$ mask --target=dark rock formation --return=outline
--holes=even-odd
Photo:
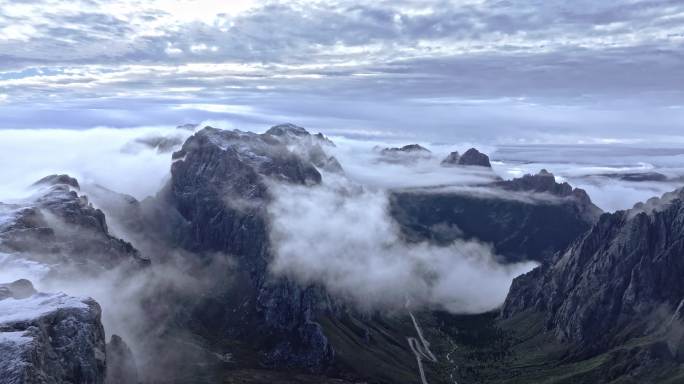
[[[460,156],[459,152],[455,151],[456,152],[451,152],[446,158],[442,160],[441,165],[444,166],[452,166],[459,165]]]
[[[574,188],[566,182],[561,183],[557,183],[553,174],[543,168],[538,174],[534,175],[527,174],[519,178],[500,181],[494,184],[503,189],[513,191],[520,191],[538,193],[546,193],[558,197],[571,199],[572,201],[576,202],[580,210],[584,212],[589,220],[595,221],[601,213],[600,209],[592,203],[590,198],[584,189]]]
[[[410,144],[402,147],[394,147],[381,149],[377,148],[380,152],[381,157],[379,159],[380,161],[392,163],[411,163],[423,159],[428,159],[432,157],[432,152],[418,144]]]
[[[630,210],[603,215],[593,228],[564,252],[560,253],[551,261],[515,280],[502,310],[502,318],[511,318],[527,312],[543,312],[545,326],[561,340],[576,346],[578,354],[585,355],[604,351],[629,339],[662,330],[667,321],[676,317],[684,296],[684,258],[684,190],[678,190],[634,207]]]
[[[91,299],[80,299],[61,294],[47,294],[39,293],[25,298],[0,300],[0,381],[4,383],[21,384],[46,383],[67,384],[102,384],[105,379],[105,349],[104,332],[100,319],[101,311],[99,305]]]
[[[480,152],[476,148],[471,148],[459,157],[458,163],[459,165],[472,166],[479,166],[484,167],[491,168],[489,157],[487,155]]]
[[[106,384],[137,384],[139,381],[138,376],[138,372],[134,358],[130,349],[120,336],[112,335],[110,342],[106,344],[107,367],[106,372]]]
[[[516,261],[528,259],[542,261],[563,249],[589,229],[601,214],[601,210],[594,205],[583,190],[573,188],[566,183],[557,184],[552,174],[544,171],[535,176],[527,175],[521,178],[493,183],[492,187],[502,191],[480,196],[474,194],[425,191],[394,192],[391,201],[391,212],[408,238],[414,241],[430,240],[445,245],[457,239],[474,239],[493,244],[496,252],[505,257],[506,261]],[[547,199],[534,197],[538,192],[552,195]],[[521,196],[506,196],[510,192]]]
[[[205,128],[187,140],[180,151],[175,153],[170,183],[160,197],[175,211],[166,222],[170,223],[169,238],[183,248],[198,253],[219,252],[234,255],[238,263],[236,280],[240,281],[242,297],[235,297],[234,304],[240,306],[241,317],[249,319],[251,329],[247,330],[241,320],[233,314],[230,302],[221,303],[224,309],[208,320],[217,329],[225,329],[239,338],[251,335],[251,347],[260,353],[262,364],[280,367],[298,367],[314,371],[324,366],[335,355],[315,318],[322,295],[317,289],[302,287],[285,280],[274,280],[269,277],[267,266],[270,260],[266,205],[269,200],[269,180],[301,185],[319,184],[322,178],[310,158],[287,149],[281,138],[309,137],[307,132],[289,125],[276,127],[263,134]],[[199,303],[197,311],[205,311],[208,303]],[[215,288],[228,291],[236,287]]]
[[[32,185],[35,186],[52,186],[61,185],[70,186],[78,190],[80,189],[80,185],[76,179],[68,175],[64,174],[56,174],[52,175],[49,175],[39,180]]]
[[[407,153],[430,154],[431,152],[426,148],[418,144],[410,144],[402,147],[396,147],[386,148],[382,149],[380,153],[383,155],[395,155],[399,153]]]
[[[290,123],[286,123],[271,127],[266,133],[267,134],[280,137],[307,137],[311,134],[304,128]]]
[[[335,147],[334,143],[321,133],[312,135],[304,128],[291,124],[282,124],[270,128],[261,136],[268,141],[274,141],[274,144],[284,144],[290,146],[294,154],[309,161],[319,169],[329,172],[336,173],[344,173],[342,167],[335,157],[327,155],[323,149],[325,147]]]
[[[312,145],[335,146],[335,144],[328,138],[320,132],[316,134],[312,135],[305,128],[289,123],[274,126],[265,132],[265,135],[269,135],[274,137],[283,142],[290,144],[294,143]]]
[[[317,286],[306,286],[271,274],[268,267],[273,258],[269,233],[267,208],[273,192],[274,182],[316,186],[322,180],[310,151],[301,149],[311,137],[298,129],[280,128],[261,134],[205,128],[192,136],[174,156],[171,181],[153,202],[158,208],[145,218],[159,226],[170,244],[192,253],[189,257],[204,259],[209,265],[222,255],[231,255],[231,263],[224,268],[212,264],[212,270],[219,277],[210,281],[207,289],[180,304],[166,333],[173,334],[180,330],[207,341],[204,362],[215,359],[219,369],[254,369],[316,374],[321,378],[316,382],[326,382],[324,375],[358,381],[372,376],[376,382],[413,382],[416,376],[415,358],[405,339],[406,332],[394,318],[373,319],[355,312]],[[190,369],[185,360],[175,360],[171,365],[183,365],[182,371]],[[410,324],[407,332],[416,332]]]
[[[34,185],[41,188],[34,197],[20,204],[0,204],[0,211],[6,219],[0,223],[0,251],[53,266],[55,270],[66,270],[77,266],[79,270],[101,271],[125,264],[136,266],[146,265],[150,262],[143,258],[131,244],[110,235],[103,212],[93,207],[85,196],[76,191],[79,185],[76,180],[66,175],[53,175],[42,179]]]

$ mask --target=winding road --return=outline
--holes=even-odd
[[[421,329],[413,314],[409,312],[412,321],[417,333],[418,338],[412,337],[407,337],[408,344],[416,357],[418,367],[421,381],[422,384],[428,384],[425,374],[423,364],[423,360],[436,363],[437,359],[429,348],[430,344],[424,337]]]

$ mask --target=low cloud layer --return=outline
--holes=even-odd
[[[445,248],[424,243],[409,244],[404,241],[396,224],[388,213],[388,196],[382,190],[370,190],[333,175],[326,175],[324,185],[315,187],[275,186],[275,199],[269,208],[275,256],[271,269],[275,274],[290,276],[304,283],[313,283],[325,286],[332,293],[349,299],[365,308],[384,308],[399,309],[406,305],[413,307],[437,307],[458,313],[474,313],[494,309],[503,302],[513,278],[531,269],[534,263],[524,263],[505,266],[498,263],[490,247],[476,242],[456,242]]]
[[[566,145],[500,146],[492,153],[492,157],[497,160],[493,164],[494,170],[504,178],[519,177],[526,173],[535,173],[544,168],[553,172],[559,181],[567,181],[573,186],[585,189],[596,204],[605,211],[629,209],[635,204],[684,186],[684,148],[675,144],[665,145],[656,145],[614,144]],[[649,180],[635,181],[622,179],[626,175],[647,175],[656,174],[664,180]]]
[[[27,193],[26,188],[34,182],[49,174],[60,174],[67,173],[76,178],[83,184],[98,184],[118,192],[130,194],[139,199],[155,194],[159,190],[168,174],[172,156],[137,140],[156,137],[187,138],[192,132],[170,128],[138,128],[122,129],[97,128],[80,131],[76,130],[46,130],[40,129],[2,130],[0,144],[0,164],[5,164],[0,171],[1,184],[0,189],[0,202],[22,197]]]

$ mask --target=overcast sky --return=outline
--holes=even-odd
[[[364,137],[375,136],[442,141],[551,142],[680,141],[684,126],[684,4],[681,0],[563,1],[550,0],[506,1],[458,0],[293,1],[31,0],[0,0],[0,128],[66,128],[155,126],[204,121],[231,127],[251,129],[288,121],[332,134]]]

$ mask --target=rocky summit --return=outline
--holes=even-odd
[[[27,291],[35,292],[28,281],[22,281],[9,284],[2,284],[1,287],[9,287],[13,293],[11,297],[0,298],[0,383],[51,383],[62,384],[82,383],[105,384],[106,356],[103,327],[100,321],[101,311],[100,306],[92,299],[71,297],[61,293],[56,294],[34,293],[27,295]]]
[[[458,165],[471,166],[477,166],[491,168],[489,157],[485,154],[480,152],[474,148],[469,148],[464,154],[459,157],[458,161]]]
[[[408,238],[414,241],[430,240],[439,244],[447,244],[458,239],[475,239],[492,244],[497,252],[510,262],[524,260],[545,260],[566,247],[579,236],[589,229],[602,213],[582,189],[574,189],[567,183],[557,184],[552,174],[544,171],[536,175],[526,175],[517,179],[496,181],[483,185],[496,191],[488,196],[456,191],[451,192],[428,190],[396,191],[392,193],[391,212]],[[505,191],[516,192],[507,198]]]
[[[50,175],[34,183],[34,194],[28,198],[9,204],[0,203],[0,252],[4,253],[7,259],[28,260],[41,265],[56,274],[73,272],[74,268],[90,270],[95,273],[125,264],[135,267],[146,266],[149,262],[131,244],[111,235],[103,212],[92,205],[86,195],[80,193],[80,187],[77,180],[67,175]]]
[[[650,332],[660,332],[684,301],[684,289],[680,283],[684,268],[681,256],[684,252],[681,240],[684,234],[684,190],[678,190],[634,207],[630,210],[603,215],[591,230],[564,252],[559,253],[554,260],[515,280],[502,311],[504,317],[509,318],[526,311],[540,311],[544,313],[545,322],[560,340],[574,343],[581,346],[581,353],[594,353]]]

